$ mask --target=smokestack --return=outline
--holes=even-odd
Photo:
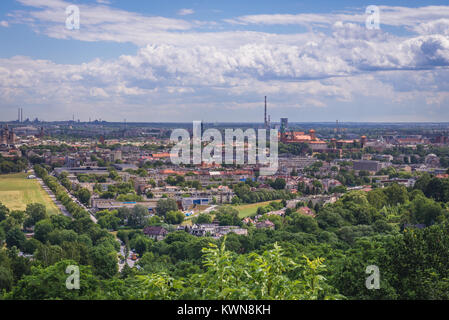
[[[20,114],[21,121],[19,122],[23,122],[23,108],[21,108],[20,110],[21,112],[21,116]]]
[[[18,121],[20,124],[20,118],[21,120],[20,115],[20,108],[18,108]]]
[[[267,96],[265,96],[265,101],[264,116],[264,123],[266,127],[267,125]]]

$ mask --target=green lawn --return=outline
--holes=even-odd
[[[46,192],[41,187],[37,180],[27,179],[28,174],[24,173],[19,173],[13,174],[0,175],[0,202],[12,210],[25,210],[27,204],[34,203],[40,203],[45,205],[49,214],[59,214],[59,209],[54,204]]]
[[[257,212],[258,207],[261,207],[266,206],[273,201],[268,201],[266,202],[262,202],[250,204],[246,204],[234,206],[234,208],[238,210],[239,212],[239,217],[242,218],[253,216],[255,216]],[[276,200],[274,201],[278,202],[281,200]]]

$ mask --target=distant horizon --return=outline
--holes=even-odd
[[[398,121],[394,122],[376,121],[339,121],[338,124],[444,124],[449,125],[449,121],[438,122],[430,121]],[[202,120],[195,120],[187,122],[175,121],[166,121],[144,122],[127,121],[125,122],[116,121],[98,120],[97,123],[124,124],[192,124],[193,121],[200,121]],[[235,121],[225,121],[221,122],[215,121],[202,121],[205,124],[252,124],[263,125],[263,122]],[[61,120],[47,121],[39,119],[39,123],[76,123],[84,124],[95,123],[97,120],[89,121],[85,121]],[[289,120],[288,124],[331,124],[335,125],[337,122],[327,121],[303,121],[305,122],[291,121]],[[0,124],[11,124],[9,123],[17,124],[32,123],[35,121],[33,120],[18,122],[15,120],[4,121],[0,120]],[[274,123],[272,120],[271,124],[280,124],[280,122],[275,121]]]

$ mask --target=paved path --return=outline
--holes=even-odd
[[[218,205],[212,205],[212,206],[208,208],[201,212],[202,213],[209,213],[214,210],[217,206]]]
[[[35,179],[39,182],[41,186],[47,193],[56,206],[58,207],[62,214],[68,217],[73,218],[73,217],[63,205],[60,201],[56,199],[56,197],[50,188],[47,187],[41,178],[37,178]]]
[[[201,214],[205,213],[209,213],[215,209],[215,208],[219,206],[217,205],[213,205],[211,206],[206,209],[202,211],[198,211],[194,213],[190,216],[186,217],[186,220],[189,220],[200,215]]]

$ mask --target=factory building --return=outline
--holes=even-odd
[[[7,124],[5,126],[1,128],[0,137],[0,144],[5,145],[12,145],[16,144],[17,140],[16,134],[15,134],[13,129],[9,129]]]

